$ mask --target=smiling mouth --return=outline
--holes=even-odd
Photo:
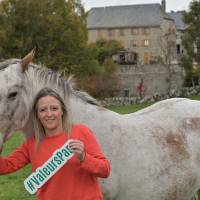
[[[48,122],[49,121],[54,121],[56,119],[46,119],[48,120],[44,120]]]

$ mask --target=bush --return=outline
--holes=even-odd
[[[107,97],[112,97],[116,95],[120,90],[121,88],[121,84],[117,77],[116,76],[106,75],[93,75],[95,76],[80,77],[78,81],[78,88],[79,88],[84,91],[86,91],[94,97],[99,99],[103,99]]]

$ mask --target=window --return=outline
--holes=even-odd
[[[130,41],[131,45],[130,43],[131,47],[136,47],[137,45],[137,40],[132,40]]]
[[[138,35],[138,29],[136,28],[132,28],[131,31],[131,35]]]
[[[101,29],[98,29],[97,32],[97,38],[100,39],[103,37],[103,33]]]
[[[121,54],[119,55],[120,61],[120,63],[125,63],[125,54]]]
[[[145,33],[145,29],[144,28],[140,28],[140,32],[143,36]]]
[[[144,33],[145,35],[149,35],[150,33],[150,29],[148,28],[144,28]]]
[[[147,46],[145,47],[149,46],[149,40],[147,39],[145,40],[144,41],[144,46]]]
[[[108,29],[107,32],[108,37],[113,37],[115,35],[115,31],[112,29]]]
[[[148,28],[140,28],[140,34],[143,35],[149,35],[150,33],[150,29]]]
[[[150,46],[150,41],[147,39],[143,40],[137,41],[137,46],[147,47]]]
[[[110,29],[107,30],[108,37],[112,37],[112,30]]]
[[[119,34],[120,36],[124,36],[125,34],[124,33],[124,29],[119,29]]]
[[[129,51],[123,51],[125,52],[120,52],[119,55],[119,63],[122,64],[137,64],[138,60],[138,53]]]

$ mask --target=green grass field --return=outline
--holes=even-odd
[[[145,103],[141,104],[138,104],[123,106],[118,107],[120,106],[111,106],[107,108],[118,113],[122,114],[126,114],[135,112],[144,108],[153,104],[154,103]]]
[[[153,104],[154,103],[141,103],[143,104],[138,104],[123,106],[111,106],[107,108],[118,113],[122,114],[126,114],[135,112],[144,108]],[[200,100],[200,96],[191,96],[190,99],[195,100]]]
[[[27,176],[28,177],[30,173],[31,175],[31,166],[29,165],[24,168],[14,173],[7,175],[1,176],[0,179],[0,200],[36,200],[36,198],[35,196],[31,196],[25,189],[23,183],[23,182]],[[23,138],[21,134],[19,133],[17,133],[7,142],[6,143],[3,150],[2,155],[6,155],[10,154],[13,150],[23,142]]]
[[[27,176],[28,177],[31,173],[31,166],[29,165],[24,168],[20,170],[19,171],[9,175],[0,176],[0,200],[36,200],[36,196],[34,194],[33,196],[28,193],[24,188],[23,182]],[[17,133],[4,145],[4,149],[3,150],[2,155],[6,155],[10,154],[13,150],[23,142],[23,138],[21,134]],[[119,107],[114,106],[110,107],[109,108],[109,109],[122,114],[131,113],[151,105],[151,103],[146,103],[142,104],[139,104],[127,106]],[[200,97],[191,97],[191,99],[193,99],[200,100]]]

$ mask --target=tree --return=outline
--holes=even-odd
[[[0,50],[0,59],[4,59],[12,57],[20,57],[24,55],[34,47],[36,47],[36,61],[56,70],[60,70],[69,73],[77,74],[82,73],[85,66],[92,66],[94,62],[90,55],[86,55],[86,52],[90,53],[87,49],[87,39],[86,18],[86,14],[80,0],[35,0],[4,0],[0,2],[0,39],[1,43]]]
[[[200,63],[200,25],[199,27],[200,21],[200,0],[193,0],[190,5],[190,8],[188,12],[185,12],[183,20],[184,20],[184,22],[187,26],[187,27],[184,34],[183,40],[183,44],[185,48],[187,51],[188,55],[192,58],[194,62],[199,63]]]
[[[111,40],[99,39],[101,40],[97,40],[96,43],[92,43],[90,44],[90,48],[95,52],[95,56],[101,66],[105,61],[106,59],[110,59],[112,56],[113,55],[117,53],[118,51],[123,50],[123,47],[120,42],[119,42],[115,40]]]
[[[95,73],[91,74],[85,74],[84,78],[83,80],[80,76],[79,79],[79,86],[82,90],[86,90],[87,91],[95,97],[102,99],[108,97],[115,96],[119,91],[121,87],[121,85],[116,74],[117,70],[118,69],[116,64],[112,60],[112,55],[116,54],[117,52],[123,48],[119,42],[114,40],[109,41],[105,40],[101,39],[103,40],[99,40],[95,43],[93,43],[89,44],[88,52],[89,50],[93,56],[98,62],[97,66],[92,70],[96,69]]]
[[[101,73],[103,73],[106,75],[110,75],[110,76],[114,75],[117,71],[117,64],[113,62],[112,57],[112,56],[116,54],[121,50],[123,50],[123,46],[118,41],[114,40],[109,40],[101,39],[97,41],[94,43],[89,44],[89,48],[93,53],[94,58],[96,59],[101,67]]]
[[[193,73],[193,66],[194,64],[198,65],[200,62],[200,25],[199,27],[200,21],[200,0],[194,0],[190,3],[190,7],[189,11],[184,13],[183,20],[186,25],[187,28],[186,29],[183,36],[183,45],[186,50],[187,54],[182,60],[182,65],[186,70],[187,75],[186,79],[191,81],[192,83],[194,78],[193,74],[194,75],[196,76],[196,73]]]
[[[82,89],[83,90],[85,90],[94,96],[95,98],[102,99],[109,97],[115,96],[119,91],[121,88],[121,83],[118,78],[117,76],[102,74],[99,75],[87,76],[83,79],[79,79],[78,83],[78,87]]]
[[[114,83],[115,81],[114,74],[116,70],[116,66],[110,59],[114,52],[116,52],[119,48],[119,43],[114,41],[108,42],[107,41],[98,43],[94,48],[90,45],[87,44],[87,37],[86,19],[87,15],[85,12],[80,0],[17,0],[2,0],[0,3],[0,39],[1,43],[0,48],[0,60],[1,60],[13,57],[21,57],[35,47],[36,49],[36,55],[35,62],[41,64],[58,71],[65,76],[73,74],[79,77],[93,77],[110,75],[110,81],[107,81],[108,85],[112,78]],[[102,59],[103,51],[106,51],[105,55]],[[99,63],[99,58],[101,58],[103,61]],[[88,88],[90,83],[88,82]],[[110,91],[113,88],[109,88]]]
[[[160,61],[165,67],[167,71],[167,76],[166,80],[168,83],[168,92],[169,94],[172,88],[172,84],[171,86],[173,72],[172,63],[175,58],[175,49],[176,51],[175,42],[175,37],[173,32],[171,31],[172,32],[168,32],[161,36],[161,38],[159,40],[161,53],[161,57],[159,59]]]

